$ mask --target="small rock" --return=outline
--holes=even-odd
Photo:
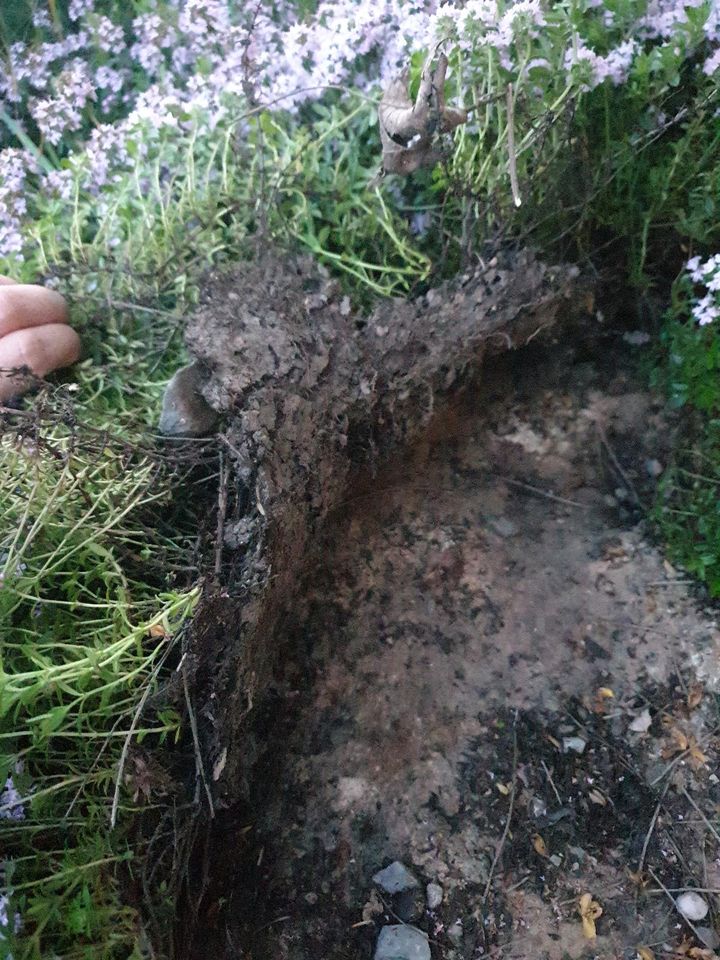
[[[166,436],[183,437],[200,437],[211,433],[217,422],[218,416],[216,411],[209,405],[199,391],[205,380],[198,364],[193,363],[178,370],[168,383],[165,390],[159,424],[159,431]]]
[[[373,960],[430,960],[431,954],[427,935],[415,927],[407,925],[394,925],[383,927],[379,936]]]
[[[439,884],[430,882],[426,888],[427,905],[430,910],[435,910],[441,905],[443,898],[443,889]]]
[[[675,902],[678,910],[683,917],[690,921],[698,921],[704,919],[708,913],[709,907],[706,901],[695,892],[690,891],[680,895]]]
[[[530,801],[529,808],[530,813],[533,819],[537,820],[543,817],[547,814],[547,805],[544,799],[538,796],[533,796]]]
[[[645,461],[645,469],[648,475],[652,478],[658,478],[663,472],[663,468],[661,463],[656,459],[649,459]]]
[[[562,743],[564,752],[574,751],[579,754],[583,753],[588,742],[582,738],[577,736],[572,737],[563,737]]]
[[[500,517],[494,518],[489,522],[494,531],[500,536],[504,538],[508,538],[517,534],[518,530],[517,526],[510,520],[502,516]]]
[[[463,928],[462,921],[459,919],[449,927],[446,934],[453,944],[458,947],[462,944],[463,936]]]
[[[419,887],[419,883],[412,873],[399,861],[395,861],[385,868],[373,876],[373,882],[386,892],[392,895],[415,889]]]
[[[304,898],[307,903],[311,906],[317,905],[319,899],[318,894],[313,892],[305,894]]]

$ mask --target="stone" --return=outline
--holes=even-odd
[[[493,530],[502,538],[507,538],[515,536],[518,532],[518,527],[510,520],[505,517],[502,516],[491,519],[490,524]]]
[[[683,917],[690,921],[698,921],[704,919],[708,913],[709,907],[706,901],[699,894],[689,891],[680,895],[675,902],[678,910]]]
[[[431,960],[431,953],[427,935],[415,927],[407,925],[391,925],[382,928],[378,939],[374,956],[374,960]]]
[[[451,942],[457,947],[461,946],[463,939],[463,928],[462,921],[459,919],[449,927],[447,931],[447,935]]]
[[[426,891],[427,905],[430,910],[435,910],[442,904],[443,898],[443,889],[439,884],[430,882],[427,886]]]
[[[388,894],[393,895],[413,890],[419,887],[419,883],[412,873],[399,861],[395,861],[385,868],[373,876],[373,882]]]
[[[163,435],[175,437],[203,437],[213,432],[219,416],[201,394],[200,389],[204,382],[204,377],[197,363],[192,363],[176,372],[166,386],[158,428]]]

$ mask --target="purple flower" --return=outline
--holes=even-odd
[[[71,0],[69,7],[69,15],[72,20],[78,20],[87,13],[92,12],[94,5],[94,0]]]
[[[720,47],[703,63],[703,72],[707,75],[714,74],[720,67]]]

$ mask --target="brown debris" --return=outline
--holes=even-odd
[[[439,54],[436,67],[432,67],[434,52],[428,58],[423,68],[418,92],[414,104],[410,98],[408,69],[388,84],[382,98],[379,109],[379,125],[383,151],[382,158],[383,172],[405,175],[413,172],[422,166],[434,164],[442,157],[439,151],[433,148],[433,138],[438,133],[448,133],[467,121],[468,113],[464,109],[448,107],[445,102],[444,87],[448,61],[444,53]]]

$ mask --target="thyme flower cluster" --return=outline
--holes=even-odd
[[[692,283],[704,289],[704,293],[693,300],[692,315],[700,326],[705,326],[720,318],[720,254],[716,254],[703,262],[699,256],[695,256],[688,261],[686,268]]]
[[[195,117],[210,133],[241,101],[291,113],[332,87],[351,84],[367,91],[386,83],[415,51],[428,50],[442,40],[451,40],[466,58],[479,50],[491,51],[509,78],[531,70],[542,95],[543,71],[562,69],[579,91],[589,91],[603,83],[624,84],[644,43],[667,45],[680,59],[700,54],[705,74],[720,70],[720,4],[707,0],[651,0],[647,3],[627,3],[624,22],[600,0],[584,0],[583,18],[607,31],[603,49],[574,31],[552,65],[545,56],[528,57],[534,43],[546,35],[553,6],[548,0],[515,0],[504,7],[495,0],[377,0],[319,0],[312,18],[301,18],[292,0],[238,4],[225,0],[152,0],[147,11],[129,20],[100,11],[93,0],[72,0],[69,6],[71,29],[59,39],[45,10],[35,13],[35,39],[11,44],[0,78],[0,116],[21,131],[20,143],[39,139],[39,152],[47,161],[40,173],[37,156],[15,144],[0,151],[0,258],[22,260],[29,212],[24,198],[29,180],[48,196],[70,197],[75,182],[80,191],[96,196],[134,166],[142,152],[143,132],[177,128]],[[633,19],[633,8],[643,13]]]

